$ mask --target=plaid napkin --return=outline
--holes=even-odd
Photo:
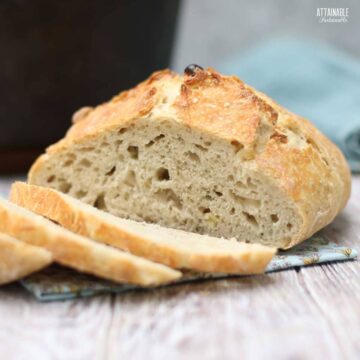
[[[136,290],[142,288],[132,285],[122,285],[103,280],[68,269],[57,266],[52,266],[42,271],[32,275],[21,281],[21,284],[40,301],[55,301],[86,297],[102,294],[117,293],[123,293]],[[350,248],[335,244],[319,236],[314,236],[303,243],[287,251],[283,251],[278,253],[271,262],[268,267],[267,272],[270,272],[294,268],[328,262],[349,260],[357,257],[357,250]],[[174,284],[196,281],[213,278],[224,278],[228,275],[220,274],[209,274],[187,271],[181,279]]]

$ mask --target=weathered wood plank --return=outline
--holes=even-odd
[[[83,301],[47,303],[39,303],[17,286],[12,285],[0,290],[0,359],[100,359],[105,358],[106,350],[105,346],[112,314],[111,296],[105,296],[94,299],[88,299]]]
[[[325,356],[330,359],[337,359],[342,353],[342,349],[337,342],[334,334],[330,331],[328,321],[319,310],[317,304],[309,295],[309,290],[298,281],[299,275],[294,270],[270,275],[243,279],[236,279],[193,285],[185,285],[177,289],[164,289],[144,298],[144,294],[129,294],[117,299],[115,309],[110,345],[111,358],[165,358],[166,354],[173,359],[194,358],[201,353],[201,357],[206,359],[219,358],[233,359],[258,357],[297,358],[313,358],[317,356]]]

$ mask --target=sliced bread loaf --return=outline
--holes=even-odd
[[[184,268],[207,272],[215,272],[241,274],[263,273],[267,265],[275,253],[275,249],[257,244],[248,244],[167,228],[152,224],[141,223],[130,220],[119,218],[99,210],[76,199],[52,189],[25,184],[26,183],[17,182],[12,185],[10,199],[15,203],[50,219],[75,232],[93,239],[119,248],[160,263],[176,268]]]
[[[4,233],[0,233],[0,285],[8,283],[22,278],[46,267],[52,262],[52,256],[50,252],[42,248],[25,243],[14,238]]]
[[[167,70],[158,72],[133,89],[119,94],[110,101],[95,108],[84,108],[73,116],[74,123],[63,139],[49,148],[34,164],[29,174],[29,183],[56,189],[117,216],[219,237],[232,238],[284,248],[288,248],[304,240],[333,220],[346,203],[350,192],[350,171],[340,150],[308,121],[290,112],[236,78],[222,75],[213,70],[192,66],[186,69],[184,77]]]
[[[61,264],[87,273],[118,282],[136,284],[146,286],[158,285],[173,281],[181,277],[181,273],[167,267],[121,251],[96,242],[71,232],[32,212],[0,198],[0,231],[15,237],[27,243],[47,249],[52,255],[55,261]]]

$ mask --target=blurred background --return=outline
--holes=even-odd
[[[182,2],[172,63],[175,70],[182,71],[184,66],[190,62],[196,62],[209,66],[218,66],[233,56],[245,52],[263,42],[274,38],[286,36],[296,38],[303,38],[309,41],[319,40],[334,46],[358,58],[360,57],[360,0],[300,0],[227,0],[223,1],[215,0],[188,0]],[[349,8],[349,18],[347,23],[320,23],[316,14],[318,8],[345,8]]]
[[[110,98],[115,94],[136,84],[157,69],[168,67],[180,72],[190,63],[213,67],[227,74],[235,74],[293,111],[311,119],[317,126],[337,143],[345,153],[354,172],[360,171],[360,2],[356,0],[344,1],[296,0],[152,0],[108,0],[104,2],[92,0],[62,1],[46,0],[5,0],[0,2],[0,87],[1,93],[0,172],[25,171],[34,159],[46,146],[62,137],[69,126],[72,113],[82,106],[95,105]],[[346,16],[328,16],[322,8],[343,9]]]

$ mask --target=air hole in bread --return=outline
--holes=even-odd
[[[288,230],[291,230],[293,226],[291,223],[287,223],[286,227],[287,227]]]
[[[273,223],[277,223],[279,220],[279,218],[277,214],[271,214],[271,220]]]
[[[168,169],[161,167],[156,172],[156,179],[159,181],[166,181],[170,180],[170,175]]]
[[[133,187],[135,186],[137,182],[136,181],[136,175],[134,171],[133,170],[129,170],[126,175],[124,181],[125,184],[131,187]]]
[[[87,194],[87,192],[82,190],[79,190],[75,192],[75,197],[79,199],[84,198]]]
[[[246,183],[247,187],[251,188],[255,188],[256,186],[253,182],[253,181],[249,176],[246,181]]]
[[[200,163],[200,159],[198,155],[196,153],[189,151],[185,152],[184,155],[188,157],[188,158],[194,162]]]
[[[154,141],[152,140],[150,141],[146,144],[145,143],[145,147],[151,147],[154,143]]]
[[[63,179],[61,179],[60,178],[58,187],[60,191],[64,193],[68,193],[70,190],[72,185]]]
[[[199,211],[204,214],[209,213],[211,212],[210,208],[206,207],[199,207]]]
[[[155,193],[155,197],[160,201],[164,202],[165,203],[171,202],[176,208],[181,209],[182,207],[182,203],[180,199],[174,192],[172,189],[158,189]]]
[[[52,175],[47,178],[47,183],[51,183],[56,179],[55,175]]]
[[[163,96],[162,103],[162,104],[166,104],[168,102],[168,98],[165,96],[164,98]]]
[[[244,183],[240,181],[236,181],[235,186],[240,189],[246,189],[247,187]]]
[[[87,146],[89,147],[83,147],[79,149],[79,152],[91,152],[95,150],[95,148],[91,146]]]
[[[209,150],[205,147],[199,144],[195,144],[196,147],[200,150],[204,152],[208,151]]]
[[[245,218],[247,221],[249,223],[253,226],[258,226],[258,224],[257,220],[255,216],[247,212],[244,211],[242,212],[245,217]]]
[[[116,166],[113,166],[105,175],[109,176],[113,175],[116,170]]]
[[[68,159],[64,162],[63,166],[66,167],[71,166],[74,162],[76,158],[76,156],[72,154],[71,154],[66,158]]]
[[[244,147],[244,145],[238,141],[237,140],[233,140],[232,142],[231,140],[231,144],[234,148],[236,154],[237,153],[243,149]]]
[[[104,194],[99,194],[96,199],[94,203],[94,207],[98,208],[97,209],[106,211],[107,209],[106,203],[105,201]]]
[[[138,159],[139,153],[138,147],[137,146],[133,146],[132,145],[128,146],[127,150],[129,154],[132,159]]]
[[[235,209],[233,206],[230,210],[230,214],[232,215],[235,214]]]
[[[150,147],[160,140],[166,136],[164,134],[160,134],[157,136],[152,140],[146,144],[145,143],[145,147]]]
[[[85,158],[83,159],[79,162],[80,167],[81,166],[82,167],[89,168],[91,166],[91,162],[87,159]]]
[[[124,134],[127,130],[127,128],[121,128],[120,130],[119,128],[118,134]]]
[[[179,142],[179,143],[184,144],[185,142],[183,138],[179,136],[175,139]]]
[[[232,191],[230,189],[229,193],[230,195],[233,199],[235,201],[239,204],[244,208],[259,208],[261,204],[261,201],[240,196],[236,194]]]
[[[123,142],[123,140],[116,140],[115,143],[116,146],[120,146]]]
[[[218,191],[214,190],[214,193],[219,197],[223,196],[223,193]]]
[[[156,222],[154,218],[150,216],[144,216],[143,219],[145,222],[150,223],[154,223]]]
[[[195,232],[202,233],[204,233],[204,226],[200,225],[197,225],[195,228]]]
[[[156,142],[157,142],[162,139],[166,137],[165,136],[164,134],[160,134],[154,138],[153,141]]]

